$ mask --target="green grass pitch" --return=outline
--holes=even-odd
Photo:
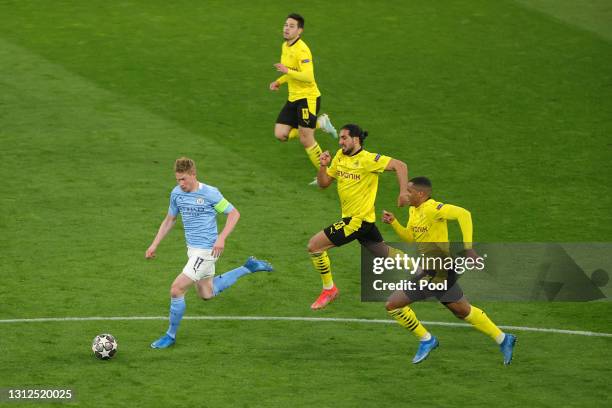
[[[427,175],[433,179],[437,198],[472,210],[476,240],[484,242],[611,242],[612,42],[600,19],[611,14],[604,1],[590,0],[598,14],[565,19],[573,8],[564,0],[553,14],[526,1],[447,0],[432,2],[311,1],[297,6],[285,2],[269,1],[0,1],[0,320],[37,317],[166,316],[169,285],[186,260],[180,225],[162,243],[155,261],[145,261],[144,253],[164,216],[173,182],[172,162],[183,154],[197,160],[201,181],[217,186],[243,215],[216,269],[226,271],[252,255],[272,260],[277,272],[246,277],[214,301],[203,303],[191,291],[187,297],[187,316],[276,316],[387,319],[382,304],[359,302],[359,247],[353,244],[330,252],[334,277],[343,294],[335,304],[315,315],[309,308],[321,286],[305,249],[309,236],[340,217],[336,190],[317,191],[308,186],[314,171],[298,143],[278,144],[272,134],[273,122],[287,95],[268,91],[280,53],[282,23],[286,14],[296,10],[306,16],[305,38],[313,53],[323,106],[337,125],[355,121],[371,131],[366,147],[406,161],[411,175]],[[184,320],[174,349],[152,351],[148,345],[167,328],[162,320],[0,323],[0,387],[71,387],[77,391],[75,406],[366,406],[604,406],[609,394],[611,338],[520,331],[514,364],[503,368],[500,354],[488,338],[469,328],[430,326],[442,345],[423,365],[409,364],[417,342],[397,325],[336,322]],[[479,305],[499,324],[612,333],[609,302],[567,303],[486,303]],[[120,349],[111,362],[96,361],[88,349],[92,338],[103,331],[117,336]],[[397,187],[393,174],[381,178],[376,210],[395,209]],[[456,321],[438,304],[426,303],[413,307],[421,321]],[[322,147],[334,151],[337,144],[325,134],[317,134]],[[380,225],[386,240],[396,239],[389,227]]]

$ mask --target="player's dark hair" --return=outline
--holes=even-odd
[[[432,184],[430,180],[426,177],[420,176],[421,177],[416,177],[412,178],[409,180],[417,190],[426,193],[429,198],[431,197],[432,189]]]
[[[431,189],[432,185],[431,181],[427,177],[419,176],[420,177],[415,177],[410,179],[409,181],[413,183],[413,185],[421,187],[425,187]]]
[[[295,13],[292,13],[287,16],[287,18],[295,19],[298,23],[298,28],[302,28],[303,30],[305,22],[303,17],[299,14]]]
[[[359,125],[355,124],[348,124],[343,126],[341,129],[345,129],[348,130],[350,136],[353,137],[358,137],[360,140],[360,144],[363,145],[365,139],[368,135],[368,131],[367,130],[363,130]]]

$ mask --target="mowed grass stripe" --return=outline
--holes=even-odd
[[[579,1],[571,0],[513,0],[527,8],[541,12],[570,25],[589,31],[598,35],[612,43],[612,5],[609,0],[583,0]]]
[[[4,280],[2,291],[7,311],[53,309],[66,315],[73,313],[77,304],[81,313],[94,315],[97,304],[109,296],[125,300],[109,311],[120,315],[126,304],[136,313],[146,314],[166,308],[168,286],[185,262],[185,245],[179,225],[159,248],[157,261],[146,262],[143,255],[166,212],[169,193],[175,182],[172,167],[173,160],[184,153],[198,161],[200,180],[216,186],[242,213],[241,221],[227,243],[227,250],[217,266],[220,273],[242,263],[250,254],[270,260],[282,275],[253,277],[240,285],[252,293],[268,293],[264,285],[274,282],[278,291],[311,292],[308,297],[314,296],[320,282],[313,272],[306,251],[308,237],[340,216],[335,189],[319,192],[308,184],[315,172],[311,166],[301,180],[289,179],[203,135],[186,130],[176,123],[158,116],[39,56],[9,42],[0,39],[0,86],[6,90],[1,97],[9,108],[3,112],[0,133],[3,147],[0,168],[3,174],[13,174],[16,169],[28,169],[28,189],[19,177],[6,177],[2,187],[4,216],[0,221],[4,233],[0,240],[0,249],[6,268],[13,273]],[[23,286],[37,293],[36,301],[24,304],[20,300]],[[357,258],[344,251],[335,257],[338,263],[357,265]],[[296,216],[292,205],[297,199],[301,209],[308,208],[308,216]],[[253,303],[243,296],[233,304],[239,309]],[[296,281],[309,277],[313,285],[298,286]],[[289,166],[309,165],[304,154],[303,163],[286,163]],[[56,301],[58,296],[67,300],[59,305]],[[294,143],[286,149],[302,149]],[[35,257],[31,252],[32,245],[36,246]],[[350,252],[358,253],[356,245]],[[152,302],[151,293],[157,294]]]

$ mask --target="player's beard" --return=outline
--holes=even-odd
[[[353,147],[342,147],[342,153],[347,156],[351,156],[352,155],[356,152],[355,147],[356,146],[351,146]]]

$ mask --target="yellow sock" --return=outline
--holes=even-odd
[[[311,254],[311,259],[313,264],[315,268],[320,274],[322,281],[324,289],[331,289],[334,285],[332,277],[330,260],[328,255],[326,251],[320,253],[315,253]]]
[[[319,158],[322,153],[322,151],[318,143],[316,142],[311,146],[305,149],[307,154],[310,160],[317,170],[318,170],[320,166],[320,162]]]
[[[474,326],[474,328],[487,335],[493,339],[500,345],[504,338],[504,333],[491,321],[484,311],[472,305],[470,313],[466,316],[464,320]]]
[[[415,336],[421,340],[425,340],[430,337],[429,333],[416,317],[415,313],[408,305],[403,308],[399,309],[395,309],[388,312],[400,325],[412,331]]]
[[[299,137],[299,130],[296,128],[292,128],[289,133],[288,136],[288,140],[291,140]]]

